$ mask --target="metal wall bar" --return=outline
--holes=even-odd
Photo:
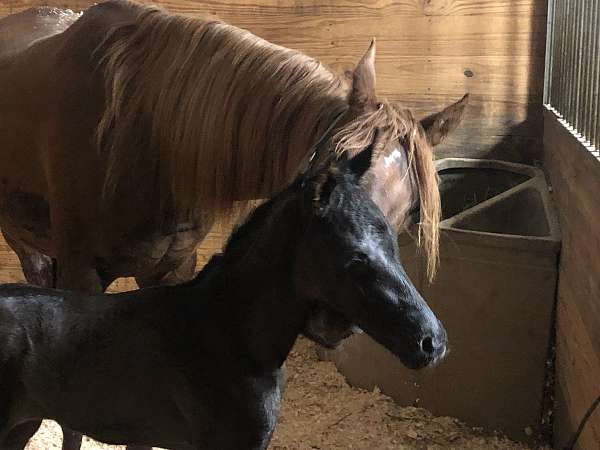
[[[547,78],[544,80],[546,81],[544,102],[546,104],[552,104],[553,100],[556,96],[555,89],[556,91],[557,82],[556,78],[558,62],[557,47],[559,41],[556,36],[558,32],[555,19],[557,7],[556,0],[550,0],[547,24],[547,38],[550,43],[550,48],[546,54],[546,66],[545,70]]]
[[[592,144],[598,149],[600,149],[600,68],[600,0],[594,0],[594,30],[592,34],[594,37],[594,55],[591,63],[594,67],[594,76],[592,96],[594,107],[594,111],[591,116],[594,124],[592,133],[593,139]]]
[[[559,1],[555,3],[555,9],[554,13],[555,19],[551,26],[552,30],[553,40],[552,77],[551,84],[549,88],[551,93],[551,101],[548,103],[556,106],[559,98],[560,84],[560,77],[562,65],[562,43],[564,42],[562,39],[562,30],[563,26],[562,22],[558,19],[562,13],[564,5],[564,2]]]
[[[545,78],[544,87],[544,102],[565,120],[584,141],[600,150],[600,0],[549,0],[548,11]]]
[[[581,101],[580,118],[581,122],[580,131],[583,136],[589,136],[589,118],[591,69],[590,65],[591,61],[591,20],[590,16],[591,12],[591,6],[594,0],[585,0],[584,14],[583,21],[584,26],[582,34],[583,42],[583,63],[582,61],[583,75],[581,97]]]
[[[589,34],[588,50],[590,55],[587,64],[590,78],[588,92],[585,94],[589,105],[586,111],[586,125],[584,135],[596,148],[600,148],[598,138],[600,138],[596,125],[598,114],[600,114],[599,108],[598,94],[600,83],[600,72],[598,69],[600,66],[600,54],[599,50],[600,42],[600,37],[598,34],[600,30],[598,23],[600,19],[600,14],[598,10],[600,7],[600,0],[589,0],[591,5],[590,12],[590,20],[591,24]]]
[[[570,117],[570,122],[572,122],[573,114],[573,106],[574,90],[573,77],[576,63],[575,56],[576,47],[575,44],[575,26],[576,22],[573,17],[576,8],[575,4],[576,0],[569,0],[569,9],[565,18],[567,23],[568,57],[567,75],[566,77],[567,95],[565,98],[566,103],[565,110],[568,117]]]
[[[584,68],[584,62],[583,58],[584,52],[583,40],[584,34],[584,13],[585,7],[584,3],[588,3],[590,0],[577,0],[576,23],[576,29],[575,33],[576,37],[576,52],[575,77],[573,81],[575,85],[574,107],[573,116],[574,128],[579,131],[582,129],[582,116],[581,112],[583,108],[582,97],[582,83]]]
[[[560,60],[560,66],[557,74],[558,80],[556,101],[557,108],[561,111],[565,110],[563,102],[564,98],[561,93],[565,91],[566,81],[565,73],[566,71],[567,49],[567,37],[566,22],[564,19],[568,9],[568,0],[558,1],[561,6],[558,18],[558,22],[560,25],[559,50]]]

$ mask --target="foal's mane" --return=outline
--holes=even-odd
[[[265,237],[272,240],[274,224],[281,225],[281,213],[287,202],[293,195],[299,191],[301,184],[297,179],[294,183],[264,202],[254,207],[245,219],[234,227],[221,252],[212,256],[210,260],[188,285],[197,285],[217,270],[222,274],[224,266],[230,264],[240,264],[247,255],[249,250]],[[289,236],[292,230],[288,223],[284,236]],[[271,247],[281,251],[277,245]],[[292,225],[302,225],[296,222]]]
[[[439,260],[439,224],[441,216],[441,206],[437,172],[435,167],[432,148],[419,121],[416,120],[411,111],[388,102],[382,102],[372,111],[367,112],[348,124],[332,138],[338,155],[346,153],[351,157],[373,143],[375,139],[381,144],[376,146],[374,157],[378,156],[377,150],[381,151],[391,141],[399,140],[405,148],[408,160],[408,173],[404,176],[413,176],[418,189],[420,212],[420,220],[418,226],[418,242],[425,252],[427,263],[427,273],[430,280],[434,278]]]

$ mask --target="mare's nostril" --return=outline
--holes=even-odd
[[[429,354],[433,354],[434,350],[433,341],[431,337],[425,337],[421,342],[421,348],[425,353]]]

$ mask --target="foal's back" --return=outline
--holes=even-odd
[[[171,436],[186,436],[189,432],[175,397],[184,396],[188,384],[174,368],[180,367],[182,359],[188,363],[189,356],[183,356],[189,349],[185,342],[179,342],[177,337],[185,334],[187,311],[177,302],[186,297],[184,288],[178,288],[176,298],[171,298],[172,288],[156,288],[128,293],[96,297],[25,285],[0,285],[0,409],[0,441],[3,432],[14,424],[30,418],[52,418],[74,429],[86,430],[88,434],[106,442],[124,442],[123,435],[134,441],[144,442],[146,429],[164,428],[166,434],[157,437],[167,446],[174,443]]]

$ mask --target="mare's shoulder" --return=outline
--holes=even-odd
[[[78,55],[87,59],[91,57],[110,34],[115,29],[135,23],[137,16],[147,7],[123,0],[110,0],[92,6],[83,12],[80,18],[62,33],[63,43],[62,51],[60,54],[67,58],[72,58]]]

